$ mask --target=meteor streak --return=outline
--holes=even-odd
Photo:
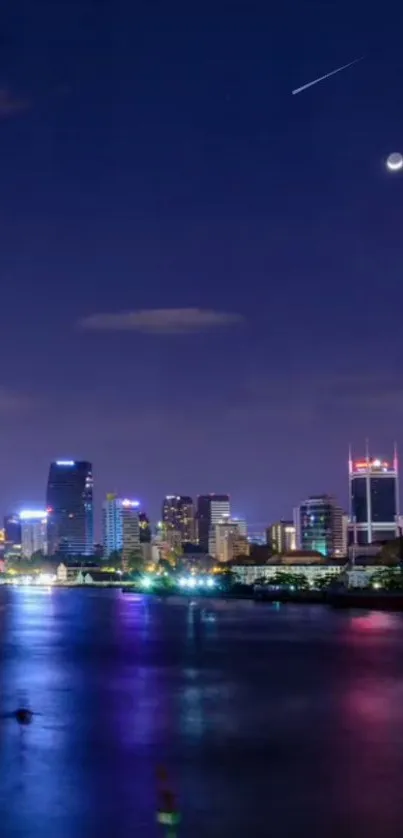
[[[346,69],[363,60],[364,56],[359,57],[351,62],[336,69],[326,74],[307,83],[302,86],[297,88],[292,91],[292,95],[295,95],[324,80]]]

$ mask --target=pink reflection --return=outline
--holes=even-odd
[[[372,611],[366,614],[351,617],[348,627],[351,632],[367,632],[383,630],[400,629],[402,625],[399,617],[395,614],[379,611]]]
[[[337,705],[341,712],[337,740],[332,758],[347,767],[340,782],[339,793],[343,798],[343,806],[352,824],[358,824],[362,818],[371,818],[375,834],[394,834],[387,831],[397,824],[400,810],[400,795],[393,780],[403,772],[403,679],[401,675],[401,664],[403,641],[401,616],[394,614],[374,611],[366,614],[352,615],[345,624],[342,669],[343,674],[336,688],[338,696]]]
[[[389,726],[393,722],[402,717],[401,703],[402,699],[402,693],[393,682],[386,683],[382,681],[368,681],[361,685],[354,687],[346,694],[344,707],[347,714],[352,721],[358,735],[362,725],[368,724]],[[364,730],[366,738],[369,732]]]

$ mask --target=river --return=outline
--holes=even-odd
[[[397,838],[403,816],[403,617],[391,614],[334,612],[319,606],[280,606],[216,600],[196,602],[180,598],[164,601],[107,590],[14,590],[9,592],[9,602],[0,613],[1,646],[0,651],[0,810],[2,835],[12,838],[131,838],[163,835],[156,823],[157,789],[156,772],[159,765],[166,766],[183,815],[179,835],[188,838],[244,836],[283,838],[318,833],[327,838],[364,835],[368,838]],[[7,714],[27,702],[36,713],[31,726],[21,730]]]

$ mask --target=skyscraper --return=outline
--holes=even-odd
[[[9,554],[16,547],[21,548],[21,523],[19,515],[17,513],[13,513],[4,517],[5,547],[5,555]]]
[[[118,498],[115,494],[108,494],[103,505],[103,534],[104,554],[106,558],[114,552],[122,552],[123,561],[127,558],[131,552],[140,551],[140,543],[139,501]]]
[[[319,552],[325,557],[342,557],[345,553],[345,541],[343,533],[343,512],[332,497],[328,495],[320,495],[311,497],[302,503],[295,511],[295,523],[297,539],[297,547],[303,550]]]
[[[350,509],[349,544],[365,545],[392,539],[398,535],[399,498],[399,490],[398,459],[396,449],[392,463],[380,458],[371,458],[368,451],[365,457],[358,460],[353,460],[350,454],[349,461],[349,483]]]
[[[208,553],[209,545],[210,530],[224,518],[230,518],[230,499],[228,495],[224,494],[208,494],[210,495],[198,496],[197,501],[197,521],[198,541],[200,546]]]
[[[163,527],[168,541],[170,532],[179,534],[179,539],[182,544],[191,543],[195,541],[195,518],[193,501],[191,497],[187,496],[181,496],[169,495],[164,498],[162,510],[162,517]]]
[[[24,558],[31,559],[34,553],[39,552],[46,554],[47,550],[47,514],[46,510],[22,510],[19,515],[21,527],[21,553]]]
[[[92,464],[87,461],[60,460],[51,463],[49,473],[46,499],[48,515],[48,550],[50,554],[62,553],[66,556],[91,555],[94,547],[93,528],[93,487]]]

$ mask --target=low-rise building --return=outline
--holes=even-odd
[[[57,566],[56,575],[57,582],[64,584],[71,584],[75,583],[79,574],[87,572],[97,572],[102,571],[100,567],[92,563],[69,564],[61,563]]]
[[[291,565],[279,564],[234,566],[233,571],[236,578],[241,584],[252,585],[262,581],[269,583],[273,578],[291,574],[303,576],[313,586],[330,577],[339,578],[345,580],[349,587],[363,588],[370,584],[371,578],[374,574],[385,570],[385,566],[373,565],[366,567],[361,566],[348,567],[344,562],[328,562],[322,565],[314,564],[297,564]]]

